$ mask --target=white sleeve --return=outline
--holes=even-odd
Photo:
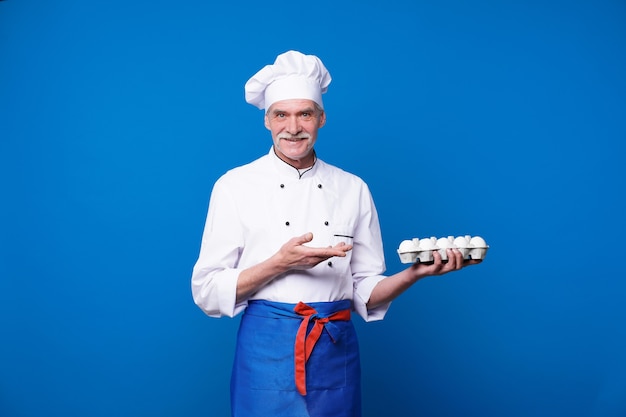
[[[209,207],[202,239],[199,257],[193,269],[191,284],[194,302],[208,315],[212,317],[219,317],[224,316],[233,317],[244,309],[248,303],[236,304],[236,292],[237,282],[240,271],[237,267],[243,245],[243,235],[235,202],[227,187],[222,181],[218,180],[213,189],[210,200]]]
[[[386,277],[382,275],[386,269],[379,221],[376,209],[369,188],[365,185],[361,194],[359,222],[356,226],[352,252],[351,264],[354,286],[353,304],[356,312],[366,321],[375,321],[383,319],[391,304],[390,302],[369,310],[366,306],[374,287]]]

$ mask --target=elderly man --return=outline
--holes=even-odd
[[[322,97],[331,81],[329,73],[318,57],[290,51],[278,56],[273,65],[266,65],[245,84],[246,101],[265,111],[265,126],[271,133],[273,144],[268,154],[246,165],[230,170],[214,184],[199,256],[192,275],[192,290],[195,302],[209,317],[234,316],[243,311],[237,342],[231,381],[232,416],[334,416],[361,416],[360,362],[357,338],[350,317],[352,310],[367,321],[382,320],[393,299],[421,278],[453,271],[479,261],[465,261],[457,249],[450,250],[445,264],[436,251],[432,264],[417,263],[392,276],[384,276],[385,267],[379,220],[369,189],[361,179],[317,158],[314,147],[320,129],[326,121]]]

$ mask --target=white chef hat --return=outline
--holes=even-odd
[[[313,55],[305,55],[297,51],[288,51],[278,56],[273,65],[266,65],[245,83],[245,98],[247,102],[259,108],[267,110],[275,102],[288,99],[311,99],[323,108],[322,94],[326,92],[331,80],[331,76],[319,58]]]

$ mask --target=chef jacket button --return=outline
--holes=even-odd
[[[322,188],[322,184],[318,184],[317,187],[321,189]]]
[[[328,223],[330,222],[326,221],[325,220],[324,225],[328,226],[330,224]]]
[[[290,224],[289,220],[288,222],[287,220],[285,223],[286,226],[289,226]]]
[[[329,261],[328,264],[329,267],[332,267],[332,261]]]
[[[284,188],[286,186],[284,184],[280,184],[280,188]]]

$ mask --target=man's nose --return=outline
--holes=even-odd
[[[287,129],[290,134],[296,134],[300,133],[301,129],[300,123],[297,116],[293,116],[289,118],[288,123]]]

